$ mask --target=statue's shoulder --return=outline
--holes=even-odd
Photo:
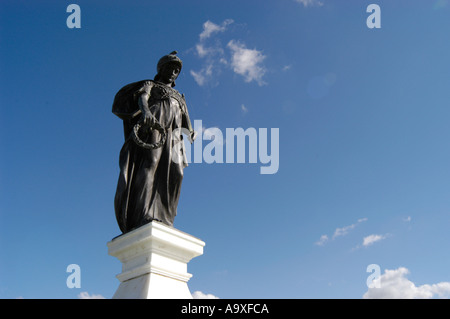
[[[112,111],[113,113],[122,119],[127,119],[135,117],[140,111],[139,107],[137,103],[137,96],[139,92],[142,92],[148,88],[153,86],[153,80],[142,80],[136,82],[130,83],[122,87],[116,94],[113,102]]]
[[[126,85],[121,88],[116,94],[115,98],[120,97],[127,96],[130,94],[134,94],[138,91],[147,86],[153,86],[153,81],[151,80],[141,80],[139,81],[133,82]]]

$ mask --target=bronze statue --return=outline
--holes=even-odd
[[[195,133],[191,124],[184,96],[174,89],[175,82],[182,68],[182,62],[176,55],[176,51],[162,57],[157,64],[157,74],[153,80],[145,80],[125,85],[115,96],[112,112],[123,120],[125,138],[125,142],[120,152],[119,163],[120,171],[114,203],[117,222],[123,234],[154,220],[159,221],[169,226],[173,226],[173,222],[176,215],[183,175],[183,169],[187,166],[187,162],[183,147],[181,131],[188,132],[191,144],[195,138]],[[181,145],[179,152],[175,152],[175,144]]]

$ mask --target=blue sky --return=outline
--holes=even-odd
[[[187,270],[195,276],[189,281],[189,289],[223,298],[343,298],[386,297],[449,298],[450,290],[449,226],[450,222],[450,41],[450,2],[445,0],[389,1],[332,0],[224,1],[13,1],[5,0],[0,3],[0,200],[0,298],[76,298],[99,295],[110,299],[119,285],[120,262],[107,254],[106,243],[120,233],[114,217],[113,200],[119,171],[118,157],[123,141],[122,122],[110,112],[114,94],[125,84],[155,76],[157,59],[175,49],[185,65],[175,87],[186,96],[191,119],[202,121],[204,137],[210,128],[279,129],[279,170],[274,174],[260,175],[260,163],[191,163],[186,169],[175,227],[206,241],[204,255],[191,261]],[[368,291],[366,268],[372,264],[380,265],[382,289]],[[73,2],[81,7],[81,29],[68,29],[66,7]],[[381,29],[368,29],[366,7],[373,2],[381,7]],[[81,289],[66,287],[67,265],[78,264],[81,269]]]

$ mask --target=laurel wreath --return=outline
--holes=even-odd
[[[165,143],[166,137],[166,132],[164,128],[162,127],[160,123],[156,122],[150,126],[150,128],[159,132],[161,136],[160,140],[158,142],[150,144],[146,143],[139,138],[138,133],[139,129],[142,127],[142,123],[137,123],[133,128],[133,132],[132,137],[134,142],[139,146],[146,149],[155,149],[160,147]]]

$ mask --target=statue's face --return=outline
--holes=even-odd
[[[177,78],[180,72],[180,68],[178,64],[174,63],[167,63],[162,69],[160,73],[160,81],[166,84],[170,84],[174,82]]]

